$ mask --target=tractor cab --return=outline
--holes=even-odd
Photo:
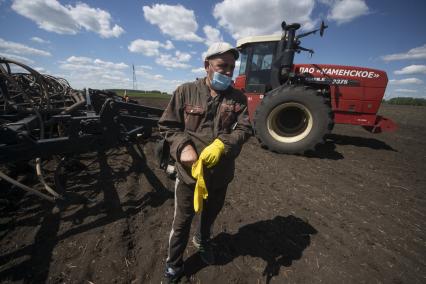
[[[281,37],[280,35],[272,35],[270,36],[261,36],[245,38],[237,42],[237,48],[239,49],[241,56],[241,63],[239,73],[235,83],[236,87],[243,90],[247,93],[264,93],[272,89],[271,78],[272,65],[275,59],[276,50]]]
[[[236,79],[235,86],[247,93],[265,93],[280,86],[285,84],[292,79],[294,65],[293,64],[295,54],[304,51],[308,52],[312,55],[315,51],[300,46],[300,39],[317,32],[322,36],[327,26],[322,22],[320,28],[307,32],[296,35],[296,31],[302,26],[297,23],[287,25],[284,20],[281,25],[282,29],[282,34],[269,35],[263,36],[254,36],[243,38],[237,41],[237,47],[240,51],[241,55],[241,62],[239,75]]]
[[[279,43],[281,39],[281,35],[270,35],[266,36],[254,36],[241,39],[237,43],[237,47],[240,52],[240,69],[235,81],[235,87],[245,93],[248,99],[248,105],[250,118],[253,119],[253,115],[258,104],[259,104],[265,93],[273,89],[272,75],[274,62],[276,59],[276,55]]]

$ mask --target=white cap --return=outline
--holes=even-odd
[[[227,52],[232,52],[235,58],[235,60],[237,60],[239,56],[239,53],[237,49],[228,43],[226,42],[217,42],[210,45],[210,46],[206,53],[205,58],[206,60],[213,56],[226,53]]]

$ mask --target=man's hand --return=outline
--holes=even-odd
[[[200,160],[202,160],[204,165],[210,168],[214,167],[219,161],[222,154],[223,154],[225,146],[224,146],[223,142],[219,139],[215,139],[211,144],[204,148],[200,155]]]
[[[182,150],[180,156],[180,161],[184,166],[191,167],[193,163],[197,161],[198,156],[195,150],[191,144],[187,144]]]

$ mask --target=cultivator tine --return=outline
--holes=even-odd
[[[36,170],[37,176],[39,180],[44,186],[46,190],[47,191],[57,199],[63,199],[63,196],[58,193],[49,186],[46,182],[43,176],[43,173],[41,167],[41,160],[40,158],[36,158]]]

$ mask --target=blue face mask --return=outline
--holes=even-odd
[[[221,91],[225,90],[231,85],[232,79],[231,77],[227,76],[217,72],[214,72],[213,77],[211,81],[211,86],[214,90]]]

